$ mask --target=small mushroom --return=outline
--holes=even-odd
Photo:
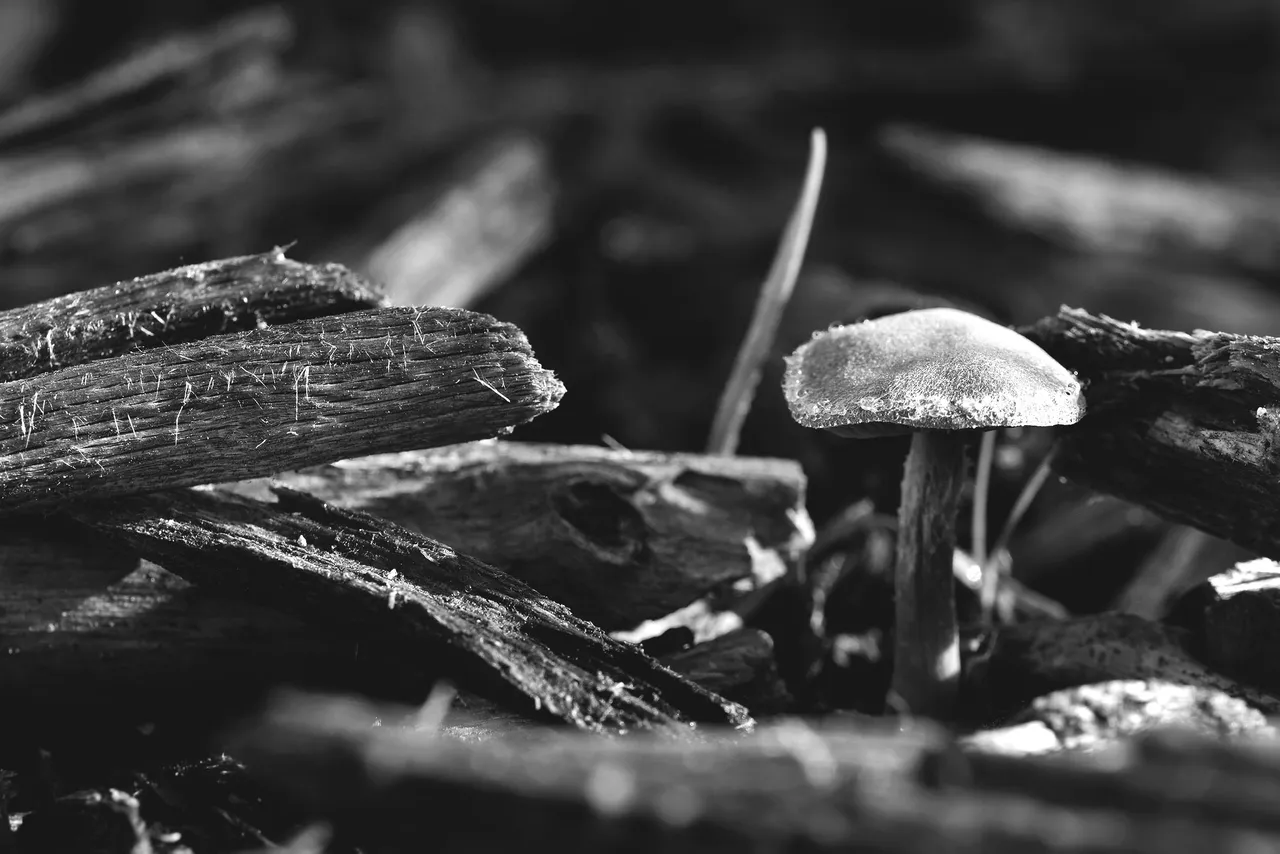
[[[965,311],[930,307],[821,331],[787,358],[784,391],[793,418],[802,425],[856,438],[913,434],[903,476],[895,583],[895,665],[892,690],[912,714],[941,718],[949,717],[956,697],[960,670],[958,634],[952,574],[956,516],[965,472],[967,442],[972,433],[998,427],[1069,425],[1084,416],[1084,398],[1077,378],[1034,343],[1014,331]]]

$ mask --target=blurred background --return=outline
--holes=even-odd
[[[851,443],[794,425],[779,391],[781,357],[825,326],[924,305],[954,303],[1006,323],[1027,324],[1065,304],[1157,327],[1280,335],[1280,2],[1271,0],[864,0],[857,2],[502,0],[313,0],[282,3],[53,0],[0,0],[0,309],[163,269],[285,245],[298,261],[340,261],[385,284],[398,302],[473,307],[518,324],[570,390],[557,411],[516,432],[515,439],[699,451],[765,271],[800,186],[811,127],[824,127],[831,142],[828,169],[808,258],[739,452],[800,459],[810,477],[811,512],[820,525],[858,498],[892,514],[906,445],[900,438]],[[1077,610],[1106,605],[1143,561],[1187,554],[1224,567],[1239,555],[1226,545],[1173,528],[1141,510],[1050,482],[1013,549],[1017,569]],[[1026,430],[1002,434],[992,486],[995,528],[1050,441]]]

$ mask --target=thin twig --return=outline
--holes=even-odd
[[[981,604],[984,616],[989,617],[996,603],[1000,576],[1004,573],[1000,569],[1005,563],[999,560],[1001,554],[1006,551],[1010,540],[1014,531],[1051,473],[1052,464],[1057,448],[1056,443],[1044,457],[1033,474],[1024,485],[1015,503],[985,561],[981,563],[983,584],[981,595]]]

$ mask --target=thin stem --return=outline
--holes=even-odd
[[[824,175],[827,149],[825,133],[820,129],[814,129],[811,136],[810,156],[800,197],[785,230],[770,270],[758,296],[753,317],[719,402],[710,433],[707,449],[708,454],[729,456],[736,452],[742,426],[751,407],[760,378],[762,366],[772,345],[778,324],[794,288],[808,242]]]
[[[1024,485],[989,554],[994,555],[1006,549],[1014,531],[1029,508],[1051,473],[1051,467],[1057,451],[1056,443],[1046,454],[1031,477]]]
[[[986,561],[982,565],[983,588],[981,594],[981,602],[984,618],[990,620],[997,599],[1000,578],[1004,573],[1007,562],[997,560],[1006,549],[1013,533],[1051,473],[1051,466],[1058,447],[1055,443],[1044,457],[1033,474],[1024,485],[991,550]]]
[[[952,713],[958,690],[960,668],[958,627],[955,607],[952,566],[955,543],[955,520],[961,497],[965,468],[966,439],[960,433],[924,430],[914,433],[903,476],[895,580],[895,661],[892,690],[912,714],[946,720]]]
[[[971,553],[976,564],[980,567],[986,563],[987,553],[986,548],[988,505],[991,473],[993,466],[996,430],[987,430],[982,437],[976,469],[971,518]]]

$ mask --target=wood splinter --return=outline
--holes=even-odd
[[[177,490],[130,497],[69,510],[73,517],[201,587],[252,603],[273,606],[317,625],[332,625],[348,632],[397,643],[403,655],[433,663],[441,676],[461,687],[525,712],[558,719],[599,733],[651,728],[689,737],[691,723],[749,726],[748,712],[659,665],[639,648],[610,638],[599,629],[512,577],[440,543],[371,516],[334,507],[302,492],[279,488],[277,505],[209,491]]]

